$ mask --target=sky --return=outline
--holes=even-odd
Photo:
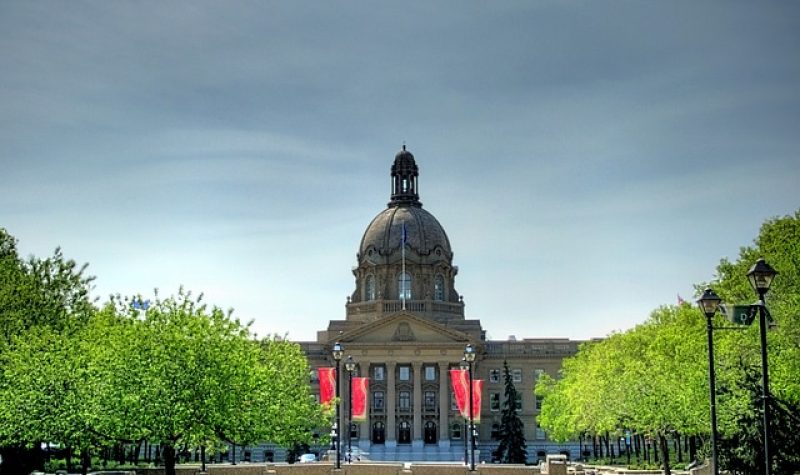
[[[717,263],[752,242],[765,219],[793,213],[800,205],[800,2],[461,1],[343,2],[199,1],[5,1],[0,2],[0,225],[18,239],[22,255],[48,256],[59,245],[66,256],[88,264],[100,303],[113,294],[170,295],[183,286],[253,325],[253,332],[307,341],[345,313],[346,297],[356,288],[352,273],[361,236],[372,218],[385,208],[390,194],[389,172],[395,154],[405,142],[420,167],[420,200],[447,230],[459,269],[455,289],[464,297],[467,318],[479,319],[491,339],[556,337],[586,339],[633,327],[659,306],[694,297],[694,284],[712,280]]]

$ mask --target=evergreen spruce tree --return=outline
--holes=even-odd
[[[508,366],[507,361],[504,362],[505,399],[500,426],[500,443],[494,454],[495,458],[503,463],[525,463],[527,459],[526,441],[524,435],[524,425],[517,412],[516,402],[518,397]]]

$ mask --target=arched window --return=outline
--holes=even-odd
[[[373,275],[368,275],[366,279],[365,290],[365,300],[370,301],[375,300],[375,279]]]
[[[412,282],[410,274],[406,273],[402,273],[398,278],[398,298],[401,300],[409,300],[412,298],[411,287],[411,282]]]
[[[434,280],[434,300],[443,301],[445,296],[444,284],[444,280],[443,275],[437,274]]]

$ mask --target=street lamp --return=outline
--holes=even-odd
[[[348,382],[348,394],[350,400],[348,406],[348,424],[347,428],[348,448],[348,454],[347,459],[349,464],[352,458],[352,433],[351,429],[352,421],[352,387],[353,373],[356,368],[356,364],[351,356],[348,356],[345,363],[345,367],[348,372],[349,379]]]
[[[766,333],[768,312],[766,307],[765,296],[769,289],[774,278],[778,272],[774,269],[761,258],[752,266],[746,275],[751,285],[758,295],[759,300],[756,304],[759,311],[760,334],[762,369],[762,389],[764,448],[765,470],[765,474],[770,475],[771,471],[771,462],[769,454],[769,383],[767,349],[767,340]]]
[[[336,363],[336,370],[335,393],[337,397],[335,418],[336,416],[336,427],[338,428],[336,442],[336,458],[335,469],[340,469],[341,432],[342,426],[341,422],[340,407],[341,402],[340,399],[340,364],[343,354],[343,346],[337,341],[333,346],[332,351],[332,355]]]
[[[469,406],[470,432],[471,441],[470,446],[471,450],[470,457],[470,470],[475,471],[475,432],[474,419],[473,396],[473,364],[476,357],[476,353],[474,348],[471,344],[467,344],[464,351],[464,358],[468,365],[469,385]]]
[[[468,422],[466,418],[464,421],[464,429],[463,433],[464,441],[464,465],[468,464],[469,457],[468,448],[468,442],[470,438],[469,431]],[[470,365],[467,363],[466,358],[462,358],[460,364],[460,369],[463,371],[468,371]]]
[[[697,302],[706,317],[707,325],[708,352],[709,366],[709,378],[710,400],[711,420],[712,466],[713,474],[718,475],[717,438],[718,440],[717,428],[715,386],[715,373],[713,343],[713,327],[712,320],[720,304],[721,299],[712,289],[707,288]]]

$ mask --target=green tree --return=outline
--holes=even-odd
[[[17,241],[4,229],[0,227],[0,359],[5,370],[0,375],[0,398],[10,402],[10,406],[0,404],[0,454],[4,461],[0,468],[5,473],[27,472],[42,467],[43,460],[39,445],[40,441],[50,441],[56,435],[67,441],[77,433],[75,427],[66,427],[75,422],[75,416],[69,411],[61,412],[72,398],[76,375],[68,372],[75,368],[73,355],[67,354],[73,334],[92,316],[94,308],[89,296],[93,278],[85,274],[86,265],[79,266],[72,260],[66,259],[58,248],[51,257],[21,259],[17,249]],[[41,385],[47,377],[62,383],[57,392],[64,398],[51,398],[41,392]],[[55,417],[44,419],[35,417],[43,411],[51,411]],[[26,375],[25,364],[37,375]],[[16,413],[26,406],[33,412]]]
[[[176,449],[183,446],[211,445],[219,439],[242,446],[265,440],[286,444],[300,440],[311,440],[310,426],[323,425],[321,407],[313,402],[310,392],[307,363],[298,345],[276,338],[269,338],[260,342],[253,339],[247,325],[218,308],[207,306],[187,292],[182,291],[175,297],[156,299],[145,315],[133,309],[130,299],[115,298],[114,306],[107,306],[89,328],[92,333],[86,340],[96,342],[92,364],[96,392],[92,399],[92,429],[110,440],[125,441],[147,440],[160,442],[167,473],[174,474]]]
[[[584,344],[575,356],[564,361],[561,380],[542,378],[535,391],[544,398],[538,422],[556,440],[569,440],[587,432],[605,439],[607,454],[613,454],[610,435],[620,436],[626,428],[636,434],[648,434],[658,441],[665,472],[669,473],[668,438],[673,434],[707,437],[710,431],[707,352],[704,316],[696,308],[686,305],[660,307],[642,324],[625,332],[611,335],[603,341]],[[769,332],[771,402],[775,407],[773,451],[781,461],[792,460],[791,453],[797,446],[794,438],[781,436],[779,429],[797,421],[797,407],[800,397],[800,306],[800,211],[793,215],[769,220],[763,226],[753,246],[742,248],[738,261],[723,259],[717,269],[717,279],[711,284],[728,304],[749,303],[756,298],[744,275],[757,258],[764,257],[780,272],[768,296],[768,305],[777,326]],[[718,417],[720,433],[725,440],[752,440],[752,424],[761,405],[754,403],[753,387],[747,372],[760,366],[760,347],[757,324],[739,331],[714,333],[718,387]],[[730,326],[722,316],[715,316],[714,326]],[[752,462],[758,454],[752,450],[741,456]]]
[[[758,258],[763,258],[779,272],[767,296],[767,304],[774,322],[768,333],[768,352],[770,379],[770,401],[771,412],[770,443],[773,465],[782,466],[796,460],[797,441],[781,427],[796,426],[800,417],[800,381],[797,377],[800,372],[800,210],[793,214],[768,220],[762,226],[752,246],[741,247],[737,260],[722,259],[716,270],[716,279],[711,282],[698,285],[698,290],[707,286],[714,288],[727,304],[746,304],[754,301],[756,296],[745,275]],[[753,447],[763,446],[762,435],[760,388],[756,388],[753,378],[760,379],[760,367],[761,351],[758,320],[750,327],[738,332],[715,332],[719,368],[718,375],[720,400],[718,406],[720,433],[724,441],[748,440]],[[724,450],[723,466],[734,470],[751,465],[763,471],[763,454],[760,450],[740,450]],[[776,469],[778,473],[784,473],[783,469]]]
[[[527,460],[526,441],[524,435],[524,425],[518,414],[517,404],[519,396],[512,379],[508,366],[507,361],[504,362],[505,399],[501,418],[500,429],[500,442],[498,447],[494,453],[495,457],[505,463],[525,463]]]

